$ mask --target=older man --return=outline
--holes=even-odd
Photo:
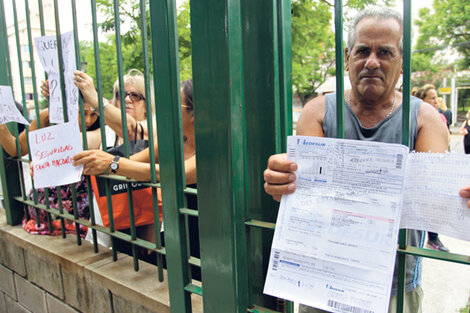
[[[344,99],[346,104],[344,122],[345,138],[350,139],[376,141],[391,143],[401,143],[402,107],[402,94],[396,91],[395,87],[402,72],[402,40],[403,28],[401,15],[394,11],[385,8],[373,7],[360,12],[352,22],[345,51],[345,65],[353,89],[345,91]],[[447,130],[437,112],[432,106],[413,97],[411,101],[410,114],[410,150],[425,152],[445,152],[447,148]],[[306,104],[297,124],[297,135],[336,137],[336,94],[332,94],[315,98]],[[268,167],[264,173],[266,192],[279,201],[282,195],[295,191],[295,171],[298,166],[284,155],[272,155],[268,162]],[[407,255],[405,311],[412,313],[421,312],[422,291],[420,287],[420,263],[418,257]],[[422,246],[424,232],[410,229],[408,237],[408,245]],[[390,309],[392,313],[396,303],[397,281],[395,274],[393,283]],[[321,312],[323,311],[300,305],[300,312]]]

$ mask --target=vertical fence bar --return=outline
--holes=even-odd
[[[36,75],[34,58],[33,47],[33,43],[31,31],[30,13],[29,6],[29,1],[25,0],[25,9],[27,28],[28,41],[30,61],[30,65],[32,77],[33,92],[34,102],[37,114],[36,120],[38,129],[46,125],[41,125],[41,122],[39,112],[39,104],[37,88],[36,83]],[[49,206],[49,188],[44,188],[45,196],[45,203],[48,208]],[[44,24],[42,12],[42,3],[41,1],[40,17],[41,33],[44,31]],[[46,215],[49,229],[52,229],[52,223],[51,216],[48,212]],[[65,233],[65,228],[64,219],[60,217],[62,229],[62,235],[66,234]],[[36,214],[36,218],[39,225],[39,210],[35,207]],[[29,159],[32,160],[29,147],[29,140],[27,140]],[[28,136],[29,131],[29,127],[26,127],[26,136]],[[33,188],[34,198],[37,199],[36,192]],[[27,109],[24,103],[24,112],[27,112]],[[19,178],[23,181],[22,177]]]
[[[96,80],[98,97],[100,122],[100,127],[102,147],[103,151],[107,152],[107,146],[106,131],[104,117],[103,97],[102,86],[102,81],[100,61],[100,54],[98,36],[98,28],[96,8],[96,0],[91,0],[91,7],[93,38],[94,55],[95,65]],[[107,207],[109,219],[109,223],[110,233],[115,232],[114,220],[112,206],[111,192],[109,188],[109,184],[105,184],[105,191],[107,199]],[[117,260],[116,241],[115,237],[111,235],[111,246],[113,262]],[[95,250],[97,250],[97,244],[95,239],[94,242]],[[94,200],[89,196],[90,202]]]
[[[283,138],[281,142],[281,150],[286,152],[286,140],[284,140],[287,136],[292,135],[293,130],[292,123],[292,40],[291,6],[291,0],[277,0],[278,39],[279,63],[279,85],[280,99],[281,121],[281,138]]]
[[[20,203],[14,200],[14,196],[20,195],[21,193],[18,170],[18,165],[16,162],[7,164],[4,156],[3,147],[0,151],[0,168],[1,180],[3,191],[3,204],[5,208],[7,224],[12,225],[20,224],[23,215],[22,211],[22,207]],[[10,64],[9,49],[5,16],[4,0],[0,0],[0,73],[4,73],[4,75],[0,75],[0,85],[12,85]]]
[[[291,99],[292,95],[291,78],[291,46],[290,1],[266,0],[257,1],[241,0],[244,79],[246,144],[246,164],[245,168],[246,186],[247,219],[253,219],[274,222],[276,218],[278,204],[263,191],[263,172],[266,166],[266,161],[270,155],[285,151],[285,135],[290,132],[292,115]],[[264,295],[262,291],[269,259],[269,252],[273,234],[272,232],[250,227],[246,229],[249,247],[246,253],[249,261],[248,269],[249,275],[248,306],[255,304],[274,309],[276,305],[276,298]]]
[[[118,0],[114,0],[113,2],[116,45],[117,61],[118,68],[119,86],[122,130],[124,143],[124,155],[127,159],[129,156],[129,144],[127,128],[127,118],[125,100],[125,86],[123,76],[123,67],[122,54],[120,25],[119,2]],[[129,211],[131,240],[135,240],[136,236],[135,217],[134,213],[132,189],[129,183],[127,190]],[[137,272],[139,268],[137,247],[132,243],[131,248],[133,256],[134,268]]]
[[[342,0],[335,0],[335,4],[334,8],[335,12],[335,39],[336,71],[336,105],[337,113],[336,111],[337,125],[337,138],[344,138],[344,76],[343,78],[344,70],[344,60],[343,37],[343,10]]]
[[[204,312],[247,312],[247,292],[246,287],[247,263],[244,250],[246,242],[243,215],[245,208],[245,186],[244,167],[245,163],[244,122],[244,82],[241,11],[243,1],[191,1],[192,41],[196,137],[196,148],[198,177],[199,228],[202,254],[201,259],[204,294],[203,300]],[[276,88],[271,88],[271,97],[275,97]],[[274,1],[270,1],[271,15]]]
[[[287,143],[285,139],[287,136],[292,135],[293,130],[292,111],[292,35],[291,12],[291,0],[277,0],[278,39],[279,75],[280,106],[281,116],[281,150],[286,152],[287,146],[286,148]],[[286,300],[286,312],[290,313],[294,313],[294,303]]]
[[[54,0],[54,9],[56,32],[57,48],[59,67],[59,77],[61,89],[62,103],[64,122],[68,122],[69,120],[67,106],[67,101],[65,90],[65,81],[63,69],[64,68],[63,63],[62,43],[61,36],[60,24],[59,11],[58,0]],[[78,214],[76,202],[76,184],[71,184],[72,195],[73,199],[73,214],[75,219],[78,219]],[[77,245],[81,245],[80,227],[78,223],[75,223],[75,226]],[[61,219],[62,231],[62,236],[64,239],[66,234],[64,224]],[[62,194],[61,189],[62,191],[62,186],[57,186],[58,195]],[[59,209],[60,213],[63,213],[63,209],[59,204]],[[61,199],[60,195],[59,199]]]
[[[147,123],[148,133],[151,179],[152,184],[157,182],[155,163],[155,157],[154,140],[153,121],[152,113],[154,109],[152,105],[152,96],[150,86],[150,76],[148,49],[148,42],[146,0],[140,0],[140,17],[141,31],[143,55],[143,59],[145,86],[146,101]],[[159,218],[159,212],[157,192],[156,188],[152,186],[152,198],[154,218],[155,236],[157,250],[161,248],[160,230],[161,226]],[[163,259],[161,254],[157,253],[158,278],[161,283],[163,280]]]
[[[157,0],[149,2],[150,21],[152,42],[152,50],[154,81],[154,89],[157,96],[156,114],[159,146],[166,148],[159,149],[160,179],[162,186],[162,194],[165,229],[165,244],[167,260],[168,282],[170,293],[171,313],[191,313],[191,295],[184,288],[190,281],[187,246],[185,238],[185,218],[179,214],[179,209],[184,207],[184,195],[185,179],[183,163],[183,151],[179,79],[178,44],[176,21],[176,7],[175,0]]]
[[[410,140],[410,134],[409,130],[410,120],[411,81],[411,29],[412,25],[411,16],[411,0],[404,0],[403,3],[403,78],[402,129],[402,144],[409,146]],[[404,305],[406,270],[406,254],[398,252],[398,267],[397,312],[404,312]],[[407,230],[402,228],[399,232],[399,249],[406,249],[407,243]]]
[[[12,1],[13,13],[15,28],[15,36],[17,48],[18,66],[21,89],[22,101],[23,110],[26,111],[26,105],[24,85],[24,78],[22,64],[21,43],[19,35],[18,22],[17,14],[16,1]],[[39,209],[35,208],[36,218],[36,222],[38,226],[40,224],[39,215]],[[33,186],[33,194],[34,203],[37,204],[38,199],[36,190],[35,190]],[[26,136],[28,136],[29,130],[28,124],[25,128],[26,132]],[[36,109],[36,115],[39,120],[39,111],[40,110]],[[35,183],[31,177],[32,187]],[[49,215],[47,215],[49,223],[50,221]],[[14,129],[17,129],[16,124]],[[29,156],[31,160],[31,155],[29,155]],[[22,180],[21,176],[19,180]]]

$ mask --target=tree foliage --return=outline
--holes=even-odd
[[[452,47],[461,57],[458,62],[459,69],[467,69],[470,65],[470,4],[468,1],[454,0],[433,0],[433,12],[427,8],[424,8],[419,11],[419,18],[415,22],[419,29],[419,35],[416,47],[420,54],[436,63],[436,57],[441,56],[436,52],[448,47]]]
[[[122,58],[124,73],[133,68],[143,71],[144,62],[142,42],[139,2],[134,0],[121,0],[119,7],[121,31],[121,40]],[[104,33],[105,38],[100,38],[99,46],[103,96],[109,98],[112,96],[112,87],[118,75],[117,66],[117,59],[116,44],[114,11],[112,2],[105,0],[97,0],[97,6],[104,17],[104,21],[98,25]],[[183,80],[191,77],[191,55],[190,32],[189,0],[185,0],[179,9],[177,19],[179,39],[180,77]],[[96,80],[95,57],[92,43],[88,42],[81,42],[80,52],[82,61],[87,63],[87,73]],[[150,26],[150,17],[147,9],[147,24],[149,64],[152,64],[152,58]],[[152,77],[154,67],[150,66],[149,69]]]
[[[316,96],[316,91],[320,85],[324,83],[328,76],[335,75],[335,35],[332,27],[333,19],[332,12],[334,5],[334,1],[322,0],[292,0],[292,73],[294,91],[299,97],[304,104],[311,96]],[[377,4],[391,6],[391,0],[350,0],[345,2],[344,26],[346,26],[351,17],[359,10],[363,9],[366,5]]]
[[[330,24],[332,16],[328,5],[322,1],[312,0],[294,0],[292,3],[292,78],[294,90],[304,104],[307,99],[326,79],[328,75],[334,74],[334,62],[335,58],[334,49],[334,34]]]

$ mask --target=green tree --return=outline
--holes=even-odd
[[[332,26],[332,12],[334,5],[334,1],[322,0],[292,0],[292,75],[294,91],[304,104],[311,97],[316,95],[316,91],[319,86],[325,82],[328,76],[335,75],[335,41],[334,32]],[[375,4],[390,6],[392,1],[388,0],[350,0],[345,2],[345,8],[344,21],[345,27],[351,18],[358,10],[363,9],[366,5]]]
[[[292,78],[294,91],[304,103],[326,79],[328,75],[334,74],[334,33],[330,26],[331,18],[330,6],[322,1],[312,0],[294,0],[292,3]]]
[[[467,69],[470,65],[470,4],[468,1],[454,0],[433,0],[433,12],[427,8],[420,9],[419,17],[415,22],[419,29],[419,35],[416,47],[420,54],[422,54],[436,62],[435,58],[439,55],[436,52],[450,46],[462,57],[458,62],[459,69]]]
[[[126,31],[121,32],[124,69],[135,68],[143,71],[143,52],[141,40],[141,32],[139,2],[134,0],[122,0],[119,5],[120,9],[120,18],[121,24],[126,26]],[[185,0],[182,5],[178,8],[177,23],[178,31],[180,74],[180,80],[186,79],[192,76],[191,59],[190,24],[189,4],[189,0]],[[97,0],[97,5],[105,20],[100,25],[103,31],[109,34],[114,32],[115,26],[113,3],[107,0]],[[149,13],[147,9],[147,25],[149,57],[150,65],[152,61]],[[115,47],[115,35],[109,35],[107,41],[110,46]],[[154,69],[150,67],[151,73]]]

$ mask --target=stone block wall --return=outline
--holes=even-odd
[[[0,208],[0,312],[11,313],[75,313],[80,312],[125,313],[145,313],[149,312],[170,313],[170,308],[167,277],[163,283],[158,282],[156,266],[139,261],[140,271],[134,272],[132,258],[126,255],[118,254],[118,260],[113,263],[110,250],[100,247],[99,252],[95,253],[91,244],[83,240],[81,246],[77,245],[75,236],[59,237],[30,235],[19,226],[6,225],[3,210]],[[193,312],[202,312],[202,297],[192,295]]]

